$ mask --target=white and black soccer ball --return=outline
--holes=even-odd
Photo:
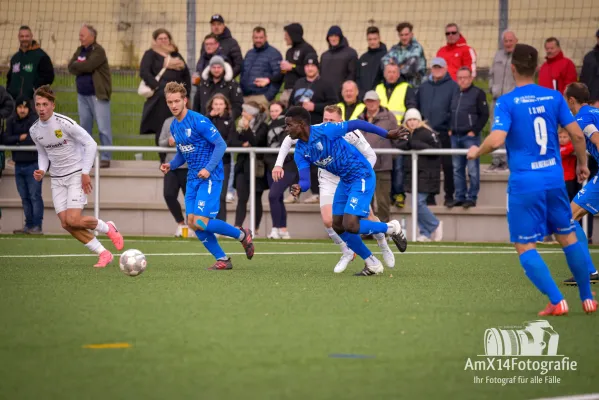
[[[147,263],[145,255],[141,251],[134,249],[129,249],[122,253],[120,257],[119,263],[120,269],[126,275],[134,277],[140,275],[146,269]]]

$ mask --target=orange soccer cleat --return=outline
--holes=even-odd
[[[111,252],[107,250],[104,250],[99,256],[98,262],[93,266],[96,268],[103,268],[105,267],[113,261],[113,256]]]
[[[592,299],[587,299],[582,302],[583,311],[588,314],[589,314],[593,313],[597,311],[598,304],[596,300]]]
[[[567,303],[565,299],[562,299],[558,304],[554,305],[551,303],[548,304],[546,308],[542,311],[537,314],[540,316],[558,316],[567,315],[569,310],[568,307]]]
[[[106,222],[109,227],[109,232],[108,230],[107,236],[110,238],[117,250],[122,250],[124,246],[124,241],[123,237],[119,231],[117,229],[115,224],[111,221]]]

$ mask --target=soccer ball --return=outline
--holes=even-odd
[[[120,257],[119,264],[121,271],[126,275],[134,277],[140,275],[146,269],[147,263],[145,255],[141,251],[134,249],[129,249],[122,253]]]

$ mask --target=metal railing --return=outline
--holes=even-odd
[[[412,190],[411,203],[411,212],[412,232],[411,239],[415,240],[418,236],[418,190],[418,160],[419,156],[433,155],[466,155],[467,149],[432,149],[416,151],[405,151],[394,149],[373,149],[377,155],[383,154],[400,155],[410,155],[412,158],[412,179],[411,186]],[[150,146],[98,146],[95,158],[94,169],[94,179],[95,183],[94,198],[94,214],[98,219],[100,211],[100,203],[99,199],[100,185],[100,152],[104,151],[135,152],[164,152],[172,153],[177,152],[175,148],[158,147]],[[255,176],[255,168],[256,154],[278,154],[279,148],[227,148],[225,152],[232,153],[245,153],[250,155],[250,176]],[[256,212],[255,194],[255,179],[250,179],[250,194],[249,198],[250,206],[250,230],[255,231]],[[35,146],[4,146],[0,145],[0,151],[4,150],[19,151],[37,151]],[[583,230],[587,233],[587,219],[585,215],[583,222]],[[506,154],[506,150],[500,149],[495,151],[496,154]]]

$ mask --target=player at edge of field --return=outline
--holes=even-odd
[[[567,85],[564,95],[570,110],[575,116],[576,121],[584,133],[587,151],[599,162],[599,109],[590,106],[590,93],[588,88],[584,83],[577,82]],[[584,216],[590,213],[592,216],[599,213],[599,188],[598,175],[596,175],[581,189],[571,203],[572,214],[575,221],[581,221]],[[588,253],[588,239],[579,223],[576,223],[576,233],[578,240]],[[599,274],[590,258],[587,266],[591,283],[599,282]],[[573,277],[564,281],[565,285],[577,285],[576,281]]]
[[[215,234],[220,234],[240,241],[248,259],[253,259],[254,249],[251,230],[244,228],[239,229],[223,221],[216,219],[220,206],[220,195],[224,177],[222,158],[227,147],[221,135],[212,122],[201,114],[187,109],[187,91],[183,85],[176,82],[168,82],[164,90],[167,104],[171,112],[175,118],[169,127],[177,146],[177,154],[170,163],[161,164],[160,170],[165,174],[172,169],[177,169],[187,162],[188,168],[188,177],[185,200],[188,226],[194,230],[197,237],[215,258],[217,262],[208,270],[229,270],[233,268],[231,260],[221,248]]]
[[[56,96],[48,84],[38,88],[34,94],[35,107],[39,117],[30,129],[30,135],[36,146],[38,153],[38,169],[34,171],[34,178],[38,181],[42,180],[50,167],[51,177],[51,187],[54,207],[63,228],[93,252],[100,256],[94,267],[103,268],[113,261],[113,254],[105,248],[91,231],[95,230],[108,236],[119,251],[124,248],[124,239],[112,221],[104,221],[91,216],[83,216],[82,211],[87,202],[87,196],[92,190],[90,174],[96,154],[97,144],[85,130],[70,118],[54,112]]]
[[[332,226],[333,221],[332,210],[333,197],[340,180],[338,177],[321,168],[320,167],[318,176],[320,191],[320,205],[321,217],[328,235],[334,243],[340,246],[342,255],[339,261],[334,268],[334,273],[342,273],[346,269],[348,265],[355,257],[355,253],[347,247],[347,245],[334,230]],[[372,166],[376,163],[377,157],[370,145],[358,129],[345,135],[344,139],[354,146],[363,154]],[[283,141],[272,174],[274,182],[282,179],[284,175],[283,164],[293,144],[296,144],[297,140],[292,140],[288,135]],[[386,235],[383,233],[373,235],[378,245],[382,252],[384,262],[387,267],[391,268],[395,268],[395,257],[386,240]],[[325,107],[323,117],[323,122],[342,122],[341,109],[336,105],[330,105]],[[372,211],[372,206],[367,220],[381,222]]]
[[[504,143],[507,151],[510,173],[507,191],[507,217],[511,240],[514,244],[521,264],[528,278],[543,294],[548,296],[549,302],[545,309],[539,312],[540,316],[557,316],[567,314],[569,310],[567,302],[554,281],[547,266],[536,249],[536,242],[549,234],[553,234],[562,247],[569,267],[577,283],[584,313],[594,313],[597,309],[597,302],[593,299],[587,266],[591,256],[578,241],[563,177],[558,136],[558,124],[564,127],[570,135],[577,158],[577,175],[580,182],[589,177],[584,135],[574,119],[563,97],[559,92],[536,85],[533,78],[538,64],[538,52],[533,46],[517,44],[512,54],[511,68],[516,84],[515,90],[497,99],[494,114],[494,122],[491,133],[480,146],[473,146],[468,150],[467,159],[475,159],[498,148]]]
[[[376,180],[374,170],[364,155],[343,138],[347,133],[358,129],[391,139],[399,137],[399,128],[390,132],[362,120],[353,120],[348,122],[330,123],[310,125],[310,113],[301,107],[294,106],[289,109],[285,117],[286,129],[292,140],[298,139],[294,156],[299,172],[299,184],[292,185],[291,192],[295,197],[310,188],[310,163],[341,178],[333,199],[333,229],[350,248],[365,261],[364,269],[355,275],[368,276],[382,273],[384,269],[382,264],[372,253],[361,239],[360,234],[370,234],[385,233],[390,235],[401,252],[405,251],[407,243],[399,221],[395,220],[386,223],[366,220],[374,193]]]

